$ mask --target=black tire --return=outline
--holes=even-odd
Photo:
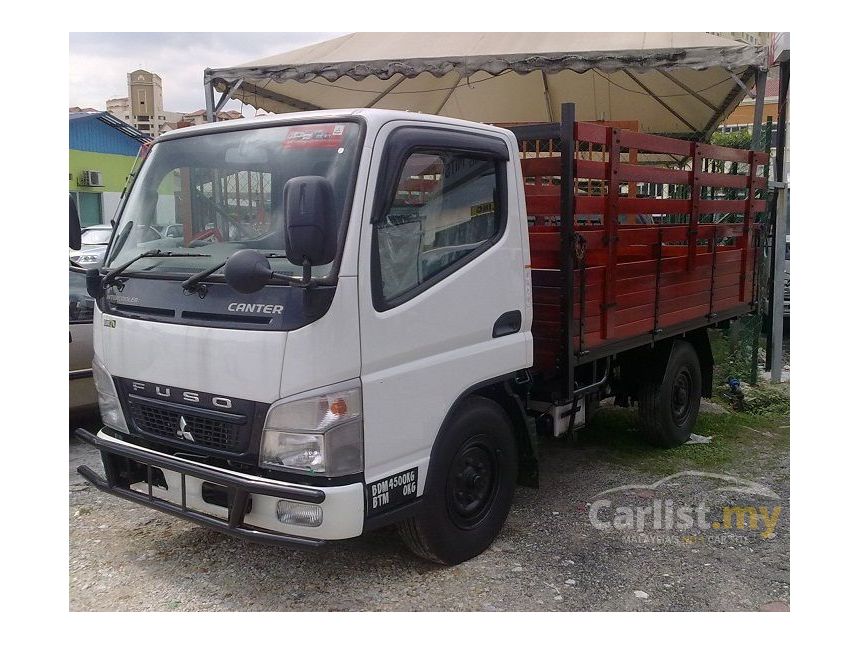
[[[661,379],[655,378],[642,384],[639,390],[639,426],[648,441],[658,446],[670,448],[678,446],[687,442],[697,419],[700,403],[702,387],[701,369],[696,352],[690,343],[683,341],[675,341],[664,373]]]
[[[461,404],[448,424],[442,430],[432,455],[421,509],[418,515],[399,524],[400,535],[408,547],[420,557],[443,564],[454,565],[474,557],[486,550],[500,531],[507,517],[511,504],[517,477],[517,449],[511,421],[501,406],[489,399],[473,395]]]

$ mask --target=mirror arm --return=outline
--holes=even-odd
[[[273,271],[270,276],[285,280],[289,285],[305,288],[309,288],[315,286],[320,283],[320,281],[312,277],[312,266],[309,260],[305,257],[302,267],[302,277],[299,279],[292,275],[284,274]]]

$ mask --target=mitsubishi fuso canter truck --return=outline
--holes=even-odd
[[[638,406],[642,436],[667,448],[686,442],[696,420],[701,396],[710,396],[713,363],[706,329],[750,312],[755,306],[757,244],[766,154],[641,133],[575,119],[574,105],[565,104],[560,122],[501,127],[414,113],[367,109],[308,112],[203,125],[169,132],[143,148],[115,217],[104,266],[87,272],[87,292],[95,299],[93,372],[104,426],[98,434],[76,433],[101,451],[103,475],[83,465],[78,471],[98,489],[243,539],[312,548],[396,522],[407,545],[422,557],[453,565],[485,551],[506,520],[516,484],[538,484],[537,436],[580,431],[604,398]],[[747,170],[744,175],[705,171],[713,158]],[[175,234],[154,240],[150,232],[170,226]],[[663,192],[640,189],[660,183]]]

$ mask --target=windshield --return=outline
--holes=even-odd
[[[112,229],[107,228],[105,229],[87,229],[82,232],[81,239],[81,243],[87,245],[106,245],[110,240]]]
[[[134,183],[116,228],[116,235],[105,266],[117,267],[144,252],[158,250],[195,254],[201,257],[153,257],[140,260],[130,272],[194,273],[224,261],[236,250],[250,248],[271,256],[284,255],[283,186],[289,179],[300,176],[323,176],[330,181],[334,191],[338,223],[343,219],[359,151],[359,126],[354,123],[322,123],[248,129],[194,136],[155,143]],[[301,275],[301,268],[282,258],[271,258],[273,270],[294,275]],[[330,272],[331,264],[314,268],[313,276],[325,276]]]

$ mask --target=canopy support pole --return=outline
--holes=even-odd
[[[552,101],[550,91],[548,85],[548,81],[546,73],[543,71],[541,71],[541,76],[543,85],[545,102],[546,102],[547,118],[548,122],[552,123],[556,121],[553,117],[552,106]]]
[[[766,92],[767,69],[757,71],[756,84],[756,91],[753,126],[753,129],[750,150],[759,151],[763,149],[761,133],[764,101]]]
[[[386,89],[372,100],[369,104],[364,107],[371,108],[376,105],[376,104],[404,81],[406,80],[406,76],[401,76],[401,78],[395,82]]]
[[[454,86],[450,88],[445,97],[439,106],[433,114],[438,115],[447,103],[453,93],[459,85],[463,77],[459,77],[456,82]]]
[[[694,126],[658,96],[649,88],[626,69],[621,70],[650,96],[686,126],[694,133],[695,133],[699,130]]]
[[[220,113],[227,101],[230,100],[242,84],[243,80],[242,79],[238,79],[231,85],[225,93],[223,93],[214,109],[214,116],[217,117],[217,114]]]
[[[748,87],[746,85],[741,78],[736,75],[732,70],[726,70],[744,92],[748,98],[753,99],[755,98]]]
[[[707,99],[703,97],[700,93],[694,90],[671,74],[663,69],[657,68],[657,71],[673,83],[701,102],[715,112],[719,112],[719,108]]]

